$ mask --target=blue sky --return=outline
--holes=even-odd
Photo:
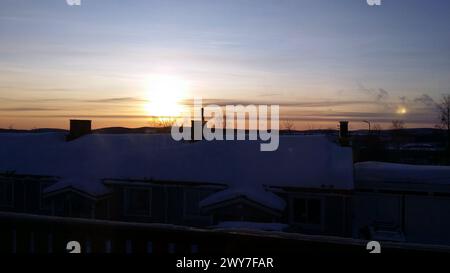
[[[341,118],[350,119],[354,128],[366,126],[358,121],[365,119],[388,126],[391,119],[404,119],[409,127],[434,126],[436,118],[433,104],[443,94],[450,92],[450,2],[443,0],[384,0],[379,8],[368,6],[364,0],[349,0],[341,1],[325,0],[267,1],[263,0],[195,1],[82,0],[82,5],[78,7],[67,6],[65,0],[2,0],[0,14],[0,117],[0,127],[12,125],[16,127],[64,127],[68,117],[89,116],[99,120],[98,125],[111,126],[118,125],[145,126],[146,119],[140,104],[146,93],[145,81],[154,74],[174,75],[190,82],[189,96],[201,96],[214,102],[272,103],[281,105],[283,117],[297,121],[299,127],[329,127]],[[398,108],[407,108],[407,114],[398,115]]]

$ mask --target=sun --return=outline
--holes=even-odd
[[[397,110],[397,114],[401,114],[402,115],[407,113],[407,109],[404,107],[399,107]]]
[[[144,109],[147,115],[164,119],[165,118],[172,118],[180,116],[184,110],[184,108],[181,102],[187,95],[188,85],[186,81],[178,77],[166,75],[158,75],[149,79],[148,88],[147,86],[146,102],[144,105]]]

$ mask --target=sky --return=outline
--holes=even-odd
[[[368,6],[365,0],[226,0],[139,1],[135,0],[81,0],[81,6],[68,6],[65,0],[0,0],[0,128],[67,128],[69,118],[91,118],[95,128],[114,126],[137,127],[150,125],[159,96],[188,104],[195,97],[202,97],[205,103],[226,104],[280,104],[281,119],[295,122],[296,129],[319,129],[336,128],[339,120],[349,120],[351,129],[365,128],[364,119],[388,129],[392,120],[404,119],[406,127],[434,127],[437,122],[436,104],[444,94],[450,94],[450,0],[382,0],[381,6]],[[174,98],[170,93],[178,87],[183,91]],[[164,86],[158,90],[159,82]]]

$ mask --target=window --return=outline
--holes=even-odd
[[[321,224],[322,211],[321,210],[321,200],[319,199],[294,198],[293,203],[293,218],[294,222],[298,223],[311,224]]]
[[[11,181],[0,181],[0,206],[3,207],[13,207],[13,182]]]
[[[139,216],[151,216],[151,189],[129,188],[125,190],[126,213],[126,214],[130,215]]]
[[[195,216],[193,217],[199,216],[203,216],[201,212],[201,210],[199,206],[200,201],[207,197],[210,193],[210,191],[199,189],[185,189],[184,192],[184,212],[185,216]]]

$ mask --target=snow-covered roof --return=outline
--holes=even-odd
[[[309,188],[332,187],[338,189],[353,189],[352,153],[350,148],[340,146],[330,141],[324,136],[280,136],[280,144],[278,150],[273,152],[260,152],[260,141],[219,141],[179,142],[172,140],[171,135],[137,134],[91,134],[66,143],[64,133],[25,133],[23,134],[0,134],[0,172],[9,171],[25,174],[60,176],[60,181],[47,190],[55,191],[69,186],[93,195],[101,195],[108,192],[108,188],[102,183],[102,179],[148,179],[164,181],[182,181],[222,183],[228,185],[231,191],[244,192],[251,196],[253,192],[263,191],[262,185],[289,187],[305,187]]]
[[[355,181],[376,182],[399,183],[420,184],[445,184],[450,185],[450,166],[415,165],[380,162],[361,162],[355,164]]]

